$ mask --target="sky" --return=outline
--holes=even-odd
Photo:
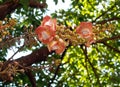
[[[56,6],[55,3],[51,0],[47,0],[48,8],[48,13],[47,11],[46,15],[50,15],[52,13],[56,11],[54,10],[58,10],[61,9],[68,10],[66,9],[70,7],[70,2],[71,4],[70,0],[65,0],[64,4],[62,1],[63,0],[58,0],[58,4]],[[31,51],[27,51],[27,53],[25,50],[24,52],[20,52],[16,54],[13,58],[15,58],[13,59],[19,58],[23,56],[25,56],[31,53]],[[13,47],[9,49],[8,52],[6,59],[8,59],[12,56],[14,55],[13,54],[18,50],[14,47]]]
[[[63,0],[58,0],[58,4],[56,6],[55,3],[52,1],[54,0],[47,0],[48,8],[49,11],[48,12],[49,14],[55,12],[55,10],[61,9],[68,10],[66,9],[70,7],[71,0],[65,0],[64,4],[62,1]]]

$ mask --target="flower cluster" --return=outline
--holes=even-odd
[[[56,19],[52,19],[51,17],[47,16],[46,15],[43,19],[42,23],[41,24],[35,31],[38,36],[38,38],[42,43],[46,44],[49,50],[50,51],[54,51],[58,54],[64,53],[62,52],[64,51],[66,47],[65,43],[61,38],[57,39],[55,38],[56,34],[56,28],[57,24]]]
[[[45,44],[47,44],[51,42],[55,36],[56,28],[56,19],[52,19],[48,16],[44,17],[42,22],[40,26],[35,30],[36,34],[38,34],[38,36],[39,40],[43,42]]]
[[[94,34],[92,28],[92,23],[88,22],[81,22],[79,26],[77,27],[75,32],[73,32],[67,29],[66,30],[62,28],[64,27],[57,26],[57,22],[56,19],[52,19],[51,17],[47,16],[46,15],[43,19],[42,23],[41,24],[35,31],[38,36],[38,39],[44,44],[46,44],[49,50],[50,51],[54,51],[58,54],[62,54],[63,53],[65,49],[68,44],[69,43],[65,40],[67,40],[71,43],[74,42],[74,44],[84,42],[86,46],[88,46],[89,48],[90,44],[91,44],[96,41],[94,39]],[[67,35],[63,34],[66,32]]]
[[[15,26],[17,21],[14,19],[8,19],[6,18],[2,21],[0,21],[0,42],[2,42],[5,37],[9,35],[10,35],[10,30],[14,30],[15,29],[14,26]]]
[[[73,46],[75,46],[85,43],[85,39],[81,38],[80,39],[80,35],[75,33],[77,32],[73,30],[68,29],[70,28],[68,27],[63,26],[65,25],[61,25],[57,26],[56,34],[58,38],[62,38],[64,41],[65,43],[66,41],[66,45],[70,45],[69,44]]]
[[[5,82],[9,81],[7,82],[12,81],[13,81],[14,76],[19,72],[22,73],[24,73],[25,70],[23,69],[19,69],[20,65],[21,66],[18,62],[14,61],[12,62],[7,65],[5,61],[5,63],[4,62],[0,62],[0,76],[1,80],[3,80]],[[5,68],[4,65],[5,64],[6,64]],[[5,69],[3,69],[4,66]],[[10,62],[9,60],[8,62]]]
[[[87,41],[85,45],[89,47],[90,45],[91,44],[96,41],[94,39],[94,34],[92,28],[92,23],[90,22],[81,22],[79,26],[77,27],[76,32],[77,33],[79,34],[81,38],[83,38]]]

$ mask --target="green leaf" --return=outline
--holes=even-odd
[[[23,8],[27,9],[27,8],[29,4],[29,0],[20,0],[20,4],[24,5],[23,6]]]
[[[65,0],[62,0],[62,2],[65,2]]]
[[[58,1],[59,0],[54,0],[54,1],[57,6]]]

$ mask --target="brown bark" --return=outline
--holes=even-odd
[[[25,71],[27,72],[25,72],[29,79],[32,85],[32,87],[37,87],[36,82],[34,75],[33,75],[31,70],[29,69],[27,70]]]
[[[21,65],[25,67],[28,66],[32,65],[33,63],[37,63],[42,61],[46,61],[47,60],[47,56],[51,53],[49,52],[47,47],[42,47],[44,48],[41,48],[37,50],[33,51],[34,52],[26,56],[24,56],[15,60],[17,62]]]
[[[19,7],[23,7],[22,6],[19,2],[19,0],[10,0],[12,1],[7,1],[4,3],[0,5],[0,20],[3,20],[7,15],[11,13],[16,9]],[[46,3],[41,3],[37,0],[30,0],[29,2],[29,6],[35,8],[40,8],[41,9],[46,7]]]
[[[14,3],[13,1],[8,1],[10,2],[5,2],[5,3],[0,5],[0,20],[2,20],[7,16],[5,15],[9,14],[16,9],[19,5],[18,3]]]
[[[47,59],[47,57],[50,53],[47,48],[48,47],[44,47],[42,48],[41,48],[37,50],[36,50],[30,54],[26,56],[24,56],[18,59],[14,60],[10,61],[12,60],[9,60],[3,63],[1,61],[0,72],[1,72],[0,75],[0,80],[7,81],[12,81],[17,71],[14,70],[19,69],[17,70],[22,69],[20,70],[24,71],[24,69],[26,74],[30,80],[31,83],[33,87],[36,87],[36,82],[34,76],[33,74],[32,76],[32,71],[28,69],[24,68],[30,66],[34,63],[40,62],[42,61],[46,61]],[[3,20],[7,15],[12,13],[13,11],[19,7],[23,7],[22,6],[19,2],[19,0],[12,0],[10,1],[6,0],[6,2],[0,5],[0,20]],[[29,7],[35,8],[39,8],[41,9],[46,7],[46,3],[41,3],[37,0],[29,0]]]
[[[17,72],[22,72],[22,74],[25,70],[25,73],[28,77],[29,78],[32,85],[32,87],[36,87],[36,81],[33,74],[32,75],[32,70],[31,68],[27,68],[30,66],[35,63],[41,62],[42,61],[46,61],[47,59],[47,57],[50,53],[47,47],[43,47],[34,51],[30,54],[26,56],[24,56],[20,58],[13,60],[9,60],[3,63],[1,61],[0,65],[1,63],[0,70],[0,80],[4,81],[5,82],[12,82],[14,77],[15,76]]]

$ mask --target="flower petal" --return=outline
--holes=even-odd
[[[54,41],[53,39],[53,41],[47,44],[48,49],[51,53],[52,50],[56,50],[57,48],[57,41]]]
[[[92,29],[92,23],[90,22],[81,22],[79,26],[77,27],[76,32],[77,33],[83,38],[87,40],[86,44],[85,44],[88,48],[90,45],[91,44],[94,42],[95,42],[94,39],[93,34],[94,36]]]
[[[51,17],[49,16],[45,16],[43,19],[42,23],[41,24],[35,31],[35,32],[38,36],[39,40],[45,44],[47,44],[52,41],[56,34],[55,31],[56,33],[56,21],[57,23],[56,19],[51,19]]]
[[[43,19],[42,23],[40,24],[43,26],[49,26],[50,28],[50,30],[56,31],[56,26],[57,22],[56,19],[53,19],[48,16],[45,16]]]
[[[81,22],[79,26],[77,27],[76,31],[81,37],[86,38],[90,37],[92,33],[92,23],[88,22]]]
[[[46,40],[50,38],[50,34],[48,32],[44,31],[42,33],[41,31],[41,36],[43,40]]]
[[[39,40],[45,44],[46,44],[52,41],[55,36],[55,32],[51,31],[48,29],[46,28],[48,27],[40,26],[35,30],[35,31],[38,36]]]
[[[62,54],[64,51],[66,47],[65,42],[61,39],[57,40],[55,40],[48,44],[47,45],[47,46],[50,52],[51,50],[52,52],[52,50],[56,52],[58,54]]]
[[[88,47],[91,45],[89,44],[95,43],[95,41],[93,37],[90,37],[87,41],[85,45]]]

